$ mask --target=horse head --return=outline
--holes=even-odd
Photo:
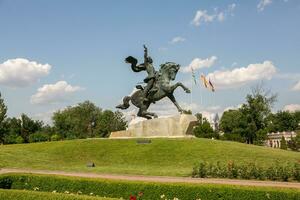
[[[173,62],[167,62],[164,64],[160,65],[160,68],[161,66],[159,73],[160,71],[161,76],[168,79],[169,80],[175,80],[176,76],[176,75],[178,72],[180,68],[180,65]]]

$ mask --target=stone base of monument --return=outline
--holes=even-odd
[[[197,118],[192,115],[183,114],[179,115],[152,119],[138,122],[134,124],[130,124],[127,130],[121,131],[112,132],[109,138],[156,138],[165,137],[169,138],[186,137],[192,137],[193,128],[197,123]]]

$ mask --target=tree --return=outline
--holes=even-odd
[[[216,133],[215,133],[210,124],[206,119],[205,117],[202,122],[202,124],[200,124],[194,128],[193,132],[196,137],[203,138],[218,138],[219,135]]]
[[[244,136],[246,135],[247,122],[239,108],[238,110],[229,110],[224,112],[221,118],[220,123],[220,130],[224,132],[224,138],[225,140],[229,140],[241,142],[245,142]]]
[[[289,142],[288,140],[288,144],[287,144],[290,149],[294,151],[300,151],[300,133],[298,132],[296,136],[297,137],[292,138]]]
[[[295,115],[287,111],[280,111],[274,114],[270,114],[270,115],[267,120],[268,125],[267,126],[269,132],[275,132],[290,131],[294,131],[298,127],[298,123]]]
[[[86,102],[80,103],[76,106],[67,108],[63,110],[54,113],[53,117],[52,117],[56,131],[60,134],[62,138],[66,138],[70,139],[77,138],[83,138],[92,137],[97,119],[100,117],[102,110],[95,105],[89,101],[84,101]]]
[[[252,89],[252,94],[248,94],[246,98],[247,102],[243,104],[240,110],[243,114],[244,117],[246,118],[247,124],[246,132],[245,137],[247,143],[249,144],[253,144],[256,139],[257,141],[256,132],[258,131],[265,128],[266,126],[266,120],[268,116],[271,112],[271,108],[274,102],[276,101],[277,95],[271,94],[270,91],[266,91],[263,87],[262,85],[259,85]]]
[[[283,135],[280,142],[280,148],[286,150],[287,150],[287,143]]]
[[[252,93],[246,96],[246,102],[237,110],[231,110],[224,112],[224,113],[220,121],[220,130],[224,132],[224,138],[229,140],[233,140],[243,142],[250,144],[263,144],[266,137],[267,132],[266,125],[267,127],[268,117],[271,112],[271,108],[273,104],[276,100],[277,95],[274,95],[264,89],[262,85],[259,85],[252,89]]]
[[[54,125],[55,129],[59,135],[63,138],[73,139],[76,138],[83,138],[99,136],[102,137],[107,137],[111,131],[124,130],[126,127],[126,122],[124,118],[122,113],[118,112],[113,112],[109,110],[102,111],[99,107],[88,101],[86,101],[73,107],[69,107],[63,110],[54,113],[53,118]]]
[[[202,124],[203,117],[201,113],[196,113],[195,116],[196,117],[199,124]]]
[[[101,115],[99,119],[97,120],[96,125],[96,133],[101,137],[108,137],[110,133],[111,132],[120,130],[124,130],[126,127],[126,123],[125,118],[124,118],[122,113],[118,111],[117,112],[113,112],[109,110],[105,110]]]
[[[1,143],[3,144],[4,142],[5,130],[3,126],[3,123],[6,117],[7,111],[7,107],[4,102],[4,100],[1,96],[1,92],[0,95],[0,145]]]
[[[21,120],[14,117],[12,118],[8,118],[3,122],[5,131],[4,142],[6,144],[12,144],[17,143],[17,138],[22,136],[21,135],[22,124]],[[19,141],[21,141],[20,138]],[[23,140],[24,142],[24,139]]]
[[[29,117],[25,114],[22,114],[21,117],[21,135],[24,140],[25,143],[27,143],[29,142],[29,138],[30,134],[32,134],[36,132],[41,130],[43,126],[43,122],[38,120],[34,120]]]
[[[300,111],[295,111],[293,114],[294,117],[296,121],[298,126],[297,127],[296,129],[300,130]]]

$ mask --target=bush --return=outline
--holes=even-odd
[[[48,141],[49,139],[48,135],[42,133],[36,132],[38,133],[31,134],[29,137],[29,142],[32,143],[37,142],[41,142]]]
[[[73,195],[63,194],[49,193],[33,191],[29,191],[9,190],[1,190],[0,188],[0,199],[7,200],[14,200],[18,199],[19,200],[31,200],[35,199],[42,200],[114,200],[110,198],[91,197],[87,196]]]
[[[5,189],[10,189],[12,184],[12,181],[9,177],[5,178],[6,177],[0,179],[0,188]]]
[[[57,141],[61,140],[61,139],[60,135],[56,134],[55,134],[51,136],[51,141]]]
[[[213,200],[217,199],[244,200],[254,199],[258,200],[263,199],[281,200],[283,199],[287,200],[298,199],[300,198],[300,193],[295,189],[283,189],[264,187],[259,187],[220,185],[177,183],[156,183],[132,181],[106,180],[100,179],[94,179],[70,177],[43,175],[31,175],[27,174],[23,175],[17,174],[13,174],[9,175],[4,175],[0,176],[0,180],[5,178],[12,180],[11,189],[28,190],[36,190],[48,192],[56,191],[58,193],[62,193],[67,192],[75,194],[80,192],[83,196],[92,193],[95,195],[117,198],[129,199],[130,195],[142,194],[141,200],[152,200],[161,199],[161,195],[165,199],[174,199],[175,197],[181,200],[189,200],[198,199]]]
[[[270,166],[272,167],[266,168],[259,167],[254,163],[249,163],[241,165],[237,165],[234,161],[229,161],[226,166],[225,164],[221,165],[219,162],[216,164],[211,163],[201,162],[193,168],[192,177],[198,177],[202,178],[209,177],[221,178],[240,179],[253,179],[264,180],[266,179],[276,181],[274,180],[281,181],[300,181],[300,164],[296,163],[293,165],[289,163],[283,164],[275,163]]]
[[[24,143],[24,141],[23,137],[19,136],[18,136],[15,141],[16,144],[20,144]]]

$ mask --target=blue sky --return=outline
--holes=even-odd
[[[112,109],[119,103],[123,96],[130,94],[135,84],[142,81],[146,74],[132,72],[128,64],[124,63],[124,58],[130,54],[141,60],[143,56],[142,44],[147,44],[157,70],[162,62],[172,61],[181,65],[183,69],[190,66],[193,60],[197,79],[203,72],[216,85],[216,93],[211,93],[200,84],[192,86],[192,97],[179,89],[175,95],[184,108],[191,108],[194,112],[221,113],[228,107],[235,107],[244,102],[246,94],[250,92],[252,86],[263,81],[266,87],[279,95],[273,110],[285,109],[294,110],[300,108],[300,1],[295,0],[211,1],[142,1],[138,0],[118,1],[90,1],[53,0],[49,1],[29,0],[0,0],[0,89],[9,110],[9,116],[18,116],[22,113],[26,113],[35,118],[49,120],[52,112],[85,100],[90,100],[104,109]],[[167,100],[151,108],[162,115],[176,112],[173,105]],[[178,72],[177,80],[191,86],[191,73]],[[126,114],[136,112],[132,106]]]

